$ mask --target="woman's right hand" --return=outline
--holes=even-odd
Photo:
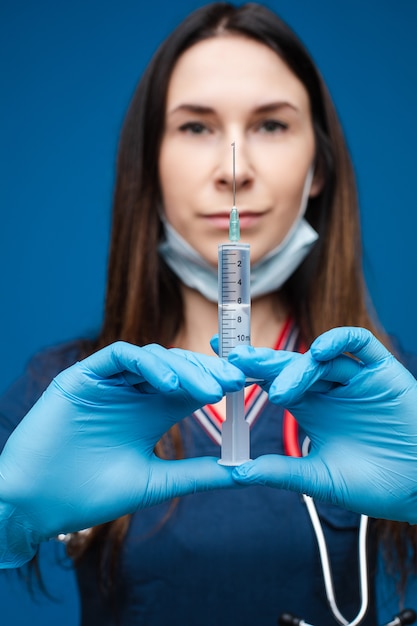
[[[0,457],[0,567],[16,567],[29,560],[35,552],[39,542],[62,533],[71,532],[102,523],[171,498],[198,491],[237,485],[231,478],[231,469],[219,465],[216,458],[208,458],[167,461],[154,456],[154,447],[163,434],[174,424],[201,406],[219,401],[225,392],[238,390],[244,386],[244,374],[225,360],[180,350],[168,350],[156,345],[140,347],[117,341],[60,373],[11,435]]]

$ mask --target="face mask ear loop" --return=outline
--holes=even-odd
[[[298,217],[304,217],[308,204],[310,194],[315,172],[315,163],[313,162],[310,166],[306,177],[303,189],[301,201],[300,205],[300,209]]]
[[[166,218],[164,208],[161,202],[158,202],[157,205],[156,210],[157,208],[157,214],[161,223],[163,224],[167,221]]]
[[[263,260],[267,260],[273,256],[287,245],[294,233],[299,226],[305,214],[307,207],[312,184],[314,176],[315,166],[313,162],[310,166],[305,179],[299,208],[297,215],[287,234],[282,241],[277,247],[266,254]]]

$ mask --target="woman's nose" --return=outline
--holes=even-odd
[[[245,188],[249,188],[253,181],[253,171],[250,163],[250,159],[247,151],[241,143],[234,142],[228,143],[219,150],[219,159],[215,176],[215,183],[218,189],[231,191],[235,188],[236,192]]]

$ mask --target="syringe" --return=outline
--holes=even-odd
[[[235,143],[233,143],[233,206],[230,213],[229,234],[230,243],[218,245],[218,283],[219,287],[218,306],[219,357],[225,358],[238,345],[250,345],[250,244],[239,243],[240,235],[239,217],[236,205],[235,160]],[[250,459],[250,437],[249,424],[245,421],[244,398],[244,389],[226,394],[226,419],[222,425],[222,439],[220,464],[233,466],[241,464]]]

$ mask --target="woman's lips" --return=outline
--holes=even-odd
[[[265,213],[263,212],[239,211],[239,215],[240,227],[243,230],[252,227],[258,223],[262,218]],[[228,230],[229,228],[230,213],[217,213],[217,214],[204,215],[205,218],[212,226],[221,230]]]

